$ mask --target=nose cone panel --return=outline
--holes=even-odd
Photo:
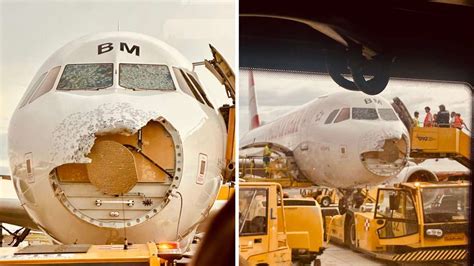
[[[102,192],[108,195],[120,195],[129,192],[136,184],[138,180],[136,167],[133,154],[126,147],[119,143],[114,141],[101,141],[94,145],[89,156],[91,158],[92,162],[86,166],[90,182]]]

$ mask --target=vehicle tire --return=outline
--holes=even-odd
[[[325,207],[329,207],[331,203],[331,201],[329,197],[325,197],[323,198],[322,198],[321,202],[321,206]]]
[[[344,214],[346,213],[348,208],[347,204],[347,200],[343,198],[339,200],[338,206],[339,214],[343,215]]]
[[[357,246],[356,241],[357,243],[357,235],[355,221],[354,217],[351,217],[349,225],[349,231],[348,229],[349,235],[349,244],[350,248],[354,250]]]
[[[310,266],[312,265],[310,261],[309,263],[307,262],[303,262],[299,260],[292,264],[294,266]]]
[[[313,265],[314,266],[321,266],[321,260],[319,259],[315,259]]]

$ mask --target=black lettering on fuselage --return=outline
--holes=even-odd
[[[120,42],[120,51],[125,51],[129,53],[130,54],[135,54],[136,56],[140,56],[140,47],[137,45],[132,45],[131,49],[127,44],[128,43]],[[104,43],[98,45],[98,55],[112,51],[114,49],[113,44],[114,43]]]
[[[120,50],[122,51],[126,51],[131,54],[135,53],[133,52],[135,51],[136,56],[139,56],[140,54],[140,47],[136,45],[133,45],[131,48],[131,50],[126,43],[121,42],[120,45]]]
[[[375,103],[381,105],[382,105],[382,101],[380,99],[374,98],[365,98],[364,100],[366,104]]]
[[[113,49],[113,44],[111,43],[105,43],[98,45],[98,53],[99,55],[110,51]]]

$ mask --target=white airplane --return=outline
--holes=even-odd
[[[217,195],[225,165],[226,126],[222,116],[209,100],[191,64],[174,48],[154,38],[136,33],[112,32],[87,36],[67,44],[51,56],[38,71],[12,117],[9,129],[9,155],[12,178],[19,200],[16,210],[25,214],[8,219],[13,211],[11,202],[0,202],[0,221],[27,226],[35,225],[58,242],[65,244],[73,243],[102,244],[124,243],[126,238],[129,243],[145,243],[151,241],[179,241],[183,247],[190,242],[197,226],[207,215]],[[212,46],[211,51],[219,61],[214,73],[223,72],[218,69],[228,65]],[[222,82],[229,77],[220,77]],[[206,66],[213,65],[208,60]]]
[[[271,145],[272,151],[280,151],[293,156],[300,173],[310,181],[316,184],[336,188],[347,189],[379,184],[396,176],[407,164],[409,153],[409,133],[388,101],[379,96],[371,96],[358,92],[344,91],[322,96],[267,124],[260,125],[257,110],[257,103],[253,78],[253,74],[250,70],[249,87],[250,131],[241,138],[240,145],[242,155],[247,149]]]

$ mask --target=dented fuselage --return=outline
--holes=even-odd
[[[320,97],[269,123],[256,128],[250,131],[242,137],[240,144],[241,149],[273,144],[292,152],[300,173],[315,184],[338,188],[352,188],[378,184],[396,175],[406,165],[409,152],[409,134],[390,104],[380,96],[369,96],[359,92],[339,92]]]
[[[173,48],[156,39],[136,33],[115,32],[91,35],[69,43],[50,57],[39,70],[12,117],[9,130],[9,155],[13,181],[19,198],[30,217],[42,230],[59,242],[98,244],[123,243],[125,236],[131,243],[144,243],[150,241],[181,241],[184,245],[189,242],[197,225],[207,214],[216,197],[221,181],[221,172],[225,168],[224,157],[226,130],[222,117],[207,99],[203,88],[188,61]]]

